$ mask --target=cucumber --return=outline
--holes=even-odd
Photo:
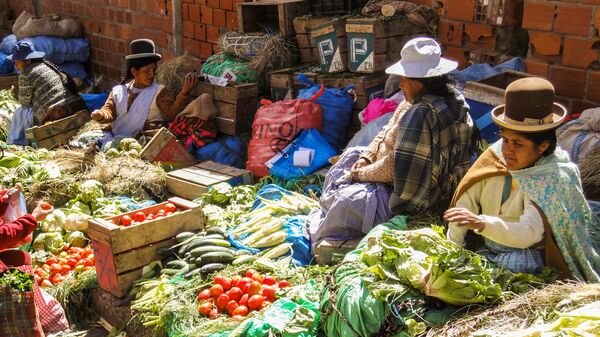
[[[157,251],[158,256],[162,258],[160,259],[164,259],[169,257],[174,256],[174,252],[172,248],[168,247],[161,247],[163,248],[159,248]]]
[[[217,233],[215,234],[208,234],[203,237],[205,239],[225,239],[225,236]]]
[[[170,269],[166,268],[168,269],[163,269],[161,270],[161,274],[171,276],[177,275],[176,274],[181,270],[177,269]]]
[[[218,234],[225,238],[226,235],[226,231],[222,228],[218,226],[214,226],[206,229],[206,233],[209,234]]]
[[[187,265],[183,268],[178,270],[176,274],[174,275],[179,275],[188,273],[190,270],[188,266]]]
[[[191,232],[182,232],[175,236],[175,239],[177,243],[179,243],[183,242],[192,237],[196,235],[195,233]]]
[[[189,264],[184,261],[180,260],[174,260],[167,263],[166,266],[167,269],[178,269],[178,270],[188,265]]]
[[[231,263],[234,259],[233,255],[229,253],[219,252],[212,252],[204,254],[200,258],[201,264],[204,265],[214,263],[220,263],[227,264]]]
[[[227,241],[222,239],[218,239],[210,238],[209,239],[205,239],[201,240],[195,242],[189,246],[187,251],[190,251],[198,247],[207,246],[214,246],[229,247],[232,245]]]
[[[190,254],[195,257],[199,257],[203,255],[204,254],[212,252],[216,252],[233,253],[230,249],[225,247],[219,246],[202,246],[194,249],[190,251]]]
[[[238,257],[241,256],[247,255],[251,255],[253,254],[249,251],[244,249],[239,249],[241,250],[236,250],[234,254],[234,256]]]
[[[183,276],[186,278],[190,278],[201,273],[201,268],[197,268],[190,271]]]
[[[256,260],[256,256],[252,255],[242,255],[235,258],[232,262],[233,265],[238,265],[252,262]]]
[[[201,273],[205,274],[210,273],[216,272],[222,270],[226,267],[224,264],[218,263],[211,263],[205,265],[201,268],[200,269]]]

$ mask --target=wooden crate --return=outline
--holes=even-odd
[[[245,33],[260,32],[264,32],[266,28],[270,28],[274,32],[279,33],[285,37],[292,37],[294,34],[293,19],[308,13],[308,5],[307,0],[259,0],[261,1],[246,2],[238,3],[237,8],[238,15],[239,31]]]
[[[5,75],[0,75],[0,89],[11,89],[11,87],[14,87],[14,91],[15,97],[18,97],[18,74],[9,74]]]
[[[348,51],[347,46],[345,26],[346,19],[336,19],[317,27],[310,35],[315,42],[319,56],[319,63],[323,72],[328,73],[332,73],[343,72],[347,70]]]
[[[89,114],[86,110],[82,110],[71,116],[51,122],[41,126],[35,126],[26,130],[25,134],[28,141],[32,147],[51,149],[68,143],[78,132],[81,126],[91,119]]]
[[[303,89],[305,85],[299,82],[296,77],[298,74],[302,73],[314,82],[317,83],[318,74],[310,72],[302,72],[303,68],[287,68],[283,69],[279,69],[268,73],[267,77],[271,92],[271,97],[273,101],[295,99],[298,95],[299,90]]]
[[[167,174],[167,186],[171,194],[192,200],[200,196],[211,188],[211,186],[221,183],[226,182],[233,186],[243,184],[253,184],[253,176],[251,172],[210,161],[207,161],[196,165],[182,169],[173,171]]]
[[[89,235],[94,251],[99,287],[118,297],[122,297],[126,295],[132,283],[142,275],[142,267],[159,258],[156,251],[160,248],[174,245],[174,236],[184,231],[197,231],[203,229],[203,215],[200,205],[187,200],[175,197],[168,200],[168,202],[175,204],[180,211],[171,215],[128,227],[116,226],[111,220],[117,221],[124,215],[131,215],[138,211],[142,211],[146,213],[154,213],[163,208],[166,202],[132,212],[112,217],[106,220],[102,219],[90,219],[89,224]]]
[[[140,156],[143,159],[152,162],[158,162],[168,171],[177,168],[187,167],[197,163],[197,159],[187,151],[183,145],[181,145],[174,135],[167,128],[161,128],[152,138],[141,151]]]
[[[383,72],[377,72],[379,73],[365,75],[350,73],[331,75],[320,75],[318,78],[318,83],[322,83],[328,86],[342,89],[351,84],[354,84],[355,88],[356,100],[353,109],[358,110],[362,110],[367,107],[368,103],[374,98],[383,97],[385,86],[388,76],[388,75]]]
[[[315,259],[319,265],[335,265],[341,262],[346,254],[354,250],[358,245],[361,239],[353,239],[349,240],[344,240],[340,241],[334,240],[324,240],[315,247]]]
[[[316,45],[311,36],[312,31],[318,27],[335,19],[335,17],[325,17],[303,16],[301,17],[297,17],[293,19],[293,24],[297,42],[299,55],[301,63],[308,64],[317,64],[319,57]]]
[[[465,97],[475,101],[487,104],[493,106],[504,104],[504,98],[505,90],[509,84],[516,80],[528,77],[532,77],[536,75],[521,72],[509,70],[497,75],[478,81],[467,81],[465,85]]]
[[[373,73],[385,70],[389,66],[400,60],[400,52],[405,43],[413,37],[425,35],[427,32],[420,32],[403,16],[383,20],[370,18],[364,19],[348,19],[346,22],[346,34],[348,42],[349,56],[348,69],[353,72],[366,73]]]
[[[204,81],[200,78],[191,94],[194,98],[203,93],[207,93],[211,95],[218,110],[216,120],[217,127],[219,132],[229,135],[237,135],[249,131],[257,108],[257,100],[259,92],[257,83],[239,84],[231,82],[226,86],[218,86]]]

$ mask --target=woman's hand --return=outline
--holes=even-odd
[[[103,117],[102,113],[98,110],[94,110],[91,114],[90,117],[92,120],[96,121],[100,121],[104,118]]]
[[[186,95],[186,96],[190,94],[197,81],[197,76],[196,72],[190,72],[185,75],[183,84],[181,90],[181,94]]]
[[[55,210],[52,206],[50,209],[44,209],[42,206],[43,201],[40,201],[32,212],[32,216],[38,221],[44,220],[44,219]]]
[[[361,158],[355,162],[351,169],[353,171],[357,170],[361,168],[369,165],[370,163],[367,159],[363,158]]]
[[[447,210],[444,214],[444,218],[446,221],[456,223],[460,227],[466,227],[470,229],[475,230],[482,231],[485,227],[485,222],[481,216],[475,214],[468,210],[464,208],[452,208]]]
[[[13,207],[15,207],[19,199],[21,191],[21,186],[22,185],[18,184],[16,186],[8,190],[2,198],[2,203],[6,203],[12,206]]]

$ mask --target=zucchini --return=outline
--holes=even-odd
[[[195,233],[191,232],[184,232],[177,234],[175,237],[176,242],[179,243],[183,242],[192,237],[196,235]]]
[[[209,234],[218,234],[222,236],[222,237],[226,237],[226,231],[222,228],[218,226],[214,226],[206,229],[206,233]]]
[[[198,247],[207,246],[214,246],[229,247],[232,245],[227,241],[222,239],[218,239],[208,238],[210,239],[206,239],[200,240],[195,242],[189,246],[187,251],[190,251]]]
[[[235,258],[232,262],[233,265],[238,265],[253,262],[256,260],[256,256],[252,255],[242,255]]]
[[[214,246],[210,245],[212,246],[204,246],[198,247],[190,251],[190,254],[195,257],[199,257],[203,255],[204,254],[212,252],[216,252],[233,253],[230,249],[225,247],[219,246]]]
[[[178,269],[178,270],[188,265],[189,264],[184,261],[180,260],[174,260],[167,263],[166,266],[167,269]]]
[[[204,265],[212,263],[220,263],[227,264],[231,263],[234,259],[233,255],[229,253],[219,252],[212,252],[204,254],[200,258],[201,264]]]
[[[201,268],[195,268],[184,275],[185,278],[190,278],[201,273]]]
[[[176,274],[174,275],[179,275],[188,273],[190,270],[188,266],[187,265],[183,268],[178,270]]]
[[[200,269],[201,273],[205,274],[210,273],[216,272],[222,270],[226,267],[224,264],[218,263],[211,263],[205,265],[201,268]]]
[[[161,270],[161,274],[165,275],[172,276],[176,275],[179,271],[179,269],[170,269],[166,268]]]
[[[217,233],[218,234],[209,234],[205,236],[202,237],[205,239],[225,239],[225,236]]]
[[[236,250],[234,254],[234,256],[238,257],[241,256],[247,255],[251,255],[253,254],[249,251],[244,249],[239,249],[241,250]]]

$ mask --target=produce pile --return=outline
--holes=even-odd
[[[7,138],[8,134],[8,128],[12,119],[12,114],[16,109],[19,105],[17,100],[14,96],[13,90],[2,89],[4,90],[0,90],[0,142],[5,142]]]

